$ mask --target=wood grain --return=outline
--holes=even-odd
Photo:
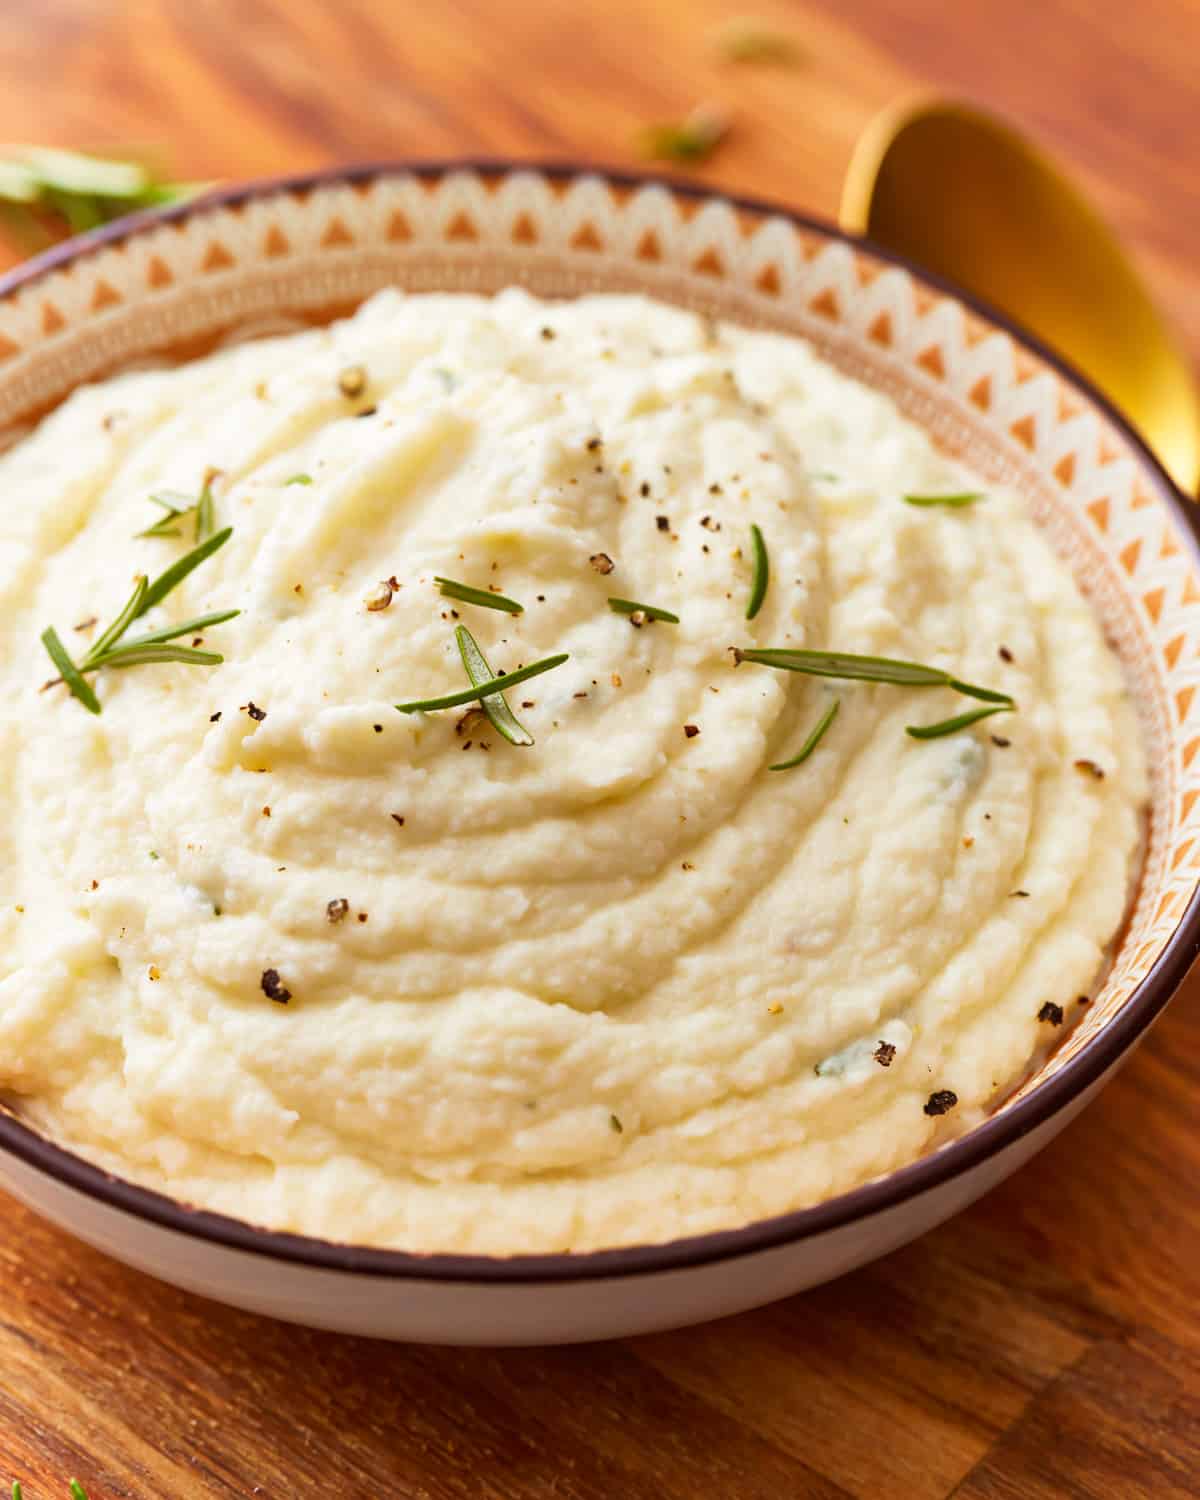
[[[394,1347],[299,1330],[209,1305],[126,1270],[0,1200],[0,1480],[21,1477],[28,1500],[62,1496],[76,1474],[93,1497],[376,1496],[416,1500],[827,1500],[1079,1500],[1200,1494],[1200,984],[1193,982],[1102,1099],[1032,1165],[957,1220],[873,1267],[782,1305],[696,1330],[577,1350],[478,1352]],[[1133,247],[1193,351],[1200,353],[1200,196],[1196,174],[1200,93],[1198,0],[965,0],[951,7],[936,0],[762,0],[753,11],[799,38],[797,67],[732,67],[713,57],[708,32],[729,10],[714,0],[613,4],[611,0],[423,0],[414,6],[365,0],[46,0],[6,9],[0,35],[0,138],[67,144],[167,143],[181,175],[214,178],[270,173],[354,158],[491,152],[629,162],[635,128],[714,99],[734,112],[731,140],[697,176],[832,214],[853,139],[875,109],[918,84],[970,96],[1018,119],[1080,174]]]

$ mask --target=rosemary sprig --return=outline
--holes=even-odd
[[[238,616],[239,609],[206,614],[128,639],[123,639],[130,625],[164,599],[179,583],[229,539],[233,528],[227,528],[202,542],[151,582],[140,574],[126,604],[77,665],[52,626],[42,633],[42,642],[61,675],[45,685],[52,686],[61,680],[89,711],[99,715],[102,706],[83,675],[105,668],[117,669],[159,662],[179,662],[200,666],[218,665],[224,659],[220,654],[168,644],[181,636],[197,633]]]
[[[180,522],[190,515],[194,516],[194,540],[200,543],[213,534],[215,523],[214,501],[211,490],[211,477],[206,477],[198,497],[194,498],[180,491],[167,490],[148,495],[148,500],[166,512],[159,520],[143,531],[136,534],[136,538],[175,536],[180,534]],[[179,501],[187,502],[180,507]]]
[[[620,598],[609,597],[607,601],[611,609],[616,613],[632,617],[640,615],[645,618],[641,621],[634,620],[639,624],[648,621],[661,621],[669,623],[680,623],[679,616],[669,611],[653,606]]]
[[[460,601],[513,614],[520,614],[524,609],[523,605],[501,594],[474,588],[445,577],[435,576],[434,581],[442,595]]]
[[[835,698],[824,712],[795,756],[785,761],[768,767],[772,771],[780,771],[792,768],[806,761],[816,748],[836,717],[840,707],[840,700]]]
[[[921,664],[880,657],[821,651],[763,648],[733,648],[736,662],[748,662],[811,675],[854,680],[864,680],[910,687],[949,687],[963,695],[1012,708],[1016,705],[1010,695],[962,681],[946,671]]]
[[[902,497],[907,504],[918,507],[931,507],[964,508],[986,499],[985,493],[980,492],[961,492],[948,494],[906,494]]]
[[[930,725],[910,726],[906,727],[906,733],[915,739],[928,740],[950,735],[994,714],[1012,711],[1013,705],[1003,704],[994,704],[966,712],[960,715]]]
[[[455,707],[477,701],[481,702],[488,697],[501,694],[509,688],[558,667],[569,659],[568,653],[559,653],[512,672],[475,684],[471,688],[441,697],[393,705],[401,713],[432,712]]]
[[[750,621],[757,615],[765,598],[769,582],[769,561],[765,541],[759,527],[752,523],[750,528],[754,559],[754,573],[750,597],[747,606],[745,618]]]
[[[494,728],[514,746],[524,747],[534,745],[534,739],[515,717],[502,693],[497,693],[481,699],[481,707]],[[464,667],[471,682],[477,686],[495,679],[495,675],[474,638],[466,627],[460,625],[456,630],[456,638]]]

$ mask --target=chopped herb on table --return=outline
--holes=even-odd
[[[150,160],[123,160],[62,149],[0,144],[0,230],[6,230],[21,249],[32,254],[69,235],[84,232],[140,209],[180,201],[206,190],[206,183],[169,182]]]
[[[734,17],[716,29],[712,37],[713,50],[724,60],[735,63],[767,63],[794,65],[801,60],[801,51],[793,37],[751,17]]]
[[[728,134],[729,122],[725,113],[711,106],[702,105],[694,109],[681,121],[648,126],[639,133],[637,140],[642,153],[648,157],[680,163],[698,163],[707,159]]]

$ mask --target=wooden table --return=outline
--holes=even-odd
[[[1192,983],[1113,1087],[1034,1164],[973,1209],[913,1246],[828,1288],[714,1326],[594,1348],[491,1353],[394,1347],[304,1331],[215,1307],[130,1272],[43,1225],[7,1200],[0,1203],[0,1479],[23,1478],[27,1500],[61,1496],[77,1474],[93,1498],[196,1496],[773,1500],[860,1496],[883,1500],[1195,1497],[1200,1490],[1200,987]],[[342,160],[475,152],[629,161],[635,127],[714,98],[736,115],[731,140],[698,175],[832,215],[855,135],[875,109],[918,82],[961,93],[1010,113],[1077,170],[1130,242],[1193,349],[1200,353],[1200,7],[1195,0],[763,0],[747,7],[796,33],[804,54],[796,68],[734,67],[713,60],[708,31],[728,10],[713,0],[337,0],[45,0],[7,7],[0,30],[0,138],[63,143],[167,142],[180,173],[203,178],[273,173]]]

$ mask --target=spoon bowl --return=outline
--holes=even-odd
[[[1087,200],[1048,159],[1012,128],[976,109],[945,99],[919,98],[893,106],[875,118],[858,141],[845,179],[839,217],[843,228],[862,235],[976,294],[1070,358],[1132,421],[1182,489],[1193,495],[1200,484],[1200,405],[1194,372],[1117,238]]]

